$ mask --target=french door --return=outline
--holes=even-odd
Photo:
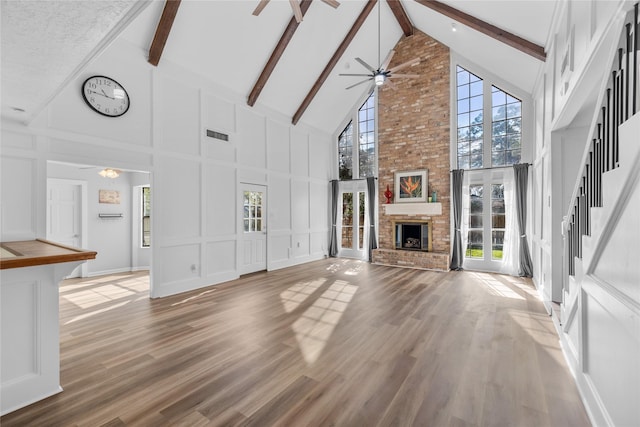
[[[466,242],[464,267],[472,270],[499,271],[502,267],[505,251],[506,212],[505,205],[505,186],[502,170],[470,172],[469,184],[465,188],[467,200],[467,209],[463,210],[466,216],[463,220],[466,226]]]
[[[368,198],[366,192],[366,180],[340,181],[340,193],[339,202],[341,207],[340,212],[338,236],[339,236],[339,256],[344,257],[361,259],[365,259],[368,253],[367,248],[368,237],[365,226],[365,218],[368,218]]]

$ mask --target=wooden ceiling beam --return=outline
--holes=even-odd
[[[163,12],[157,27],[150,49],[149,48],[148,62],[155,66],[157,66],[161,57],[164,48],[169,35],[180,4],[182,0],[166,0]]]
[[[288,45],[296,31],[299,24],[295,16],[292,17],[272,53],[249,95],[247,102],[249,106],[253,106],[257,100],[260,94]],[[300,7],[302,17],[306,13],[312,1],[313,0],[302,0]]]
[[[368,16],[375,6],[378,0],[368,0],[367,3],[347,34],[316,81],[300,106],[292,118],[292,123],[296,125],[303,114],[335,66],[350,44]]]
[[[455,20],[460,23],[491,37],[539,60],[546,61],[546,54],[543,47],[486,22],[463,12],[448,5],[435,0],[415,0],[416,2],[437,12]]]
[[[409,36],[413,35],[414,27],[399,0],[386,0],[395,17],[403,31],[405,36]]]

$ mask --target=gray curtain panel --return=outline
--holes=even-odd
[[[464,258],[463,253],[461,233],[462,219],[462,196],[463,178],[464,170],[460,169],[452,170],[452,201],[454,225],[454,236],[453,247],[450,266],[450,270],[462,270],[463,262]]]
[[[513,164],[514,171],[516,206],[518,223],[520,236],[519,253],[519,276],[532,277],[533,268],[528,246],[526,234],[527,208],[528,164]]]
[[[376,185],[375,178],[371,177],[367,177],[367,186],[368,196],[369,202],[368,211],[370,226],[369,232],[368,253],[368,258],[370,263],[372,260],[372,251],[377,248],[376,232],[375,221],[375,211],[376,205],[375,201],[376,191]]]
[[[330,231],[329,256],[334,257],[338,254],[337,231],[337,220],[339,188],[339,183],[336,179],[331,181],[332,211],[331,213],[332,217],[332,223]]]

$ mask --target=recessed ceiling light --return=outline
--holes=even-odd
[[[456,32],[457,30],[456,24],[454,23],[451,24],[452,32]]]

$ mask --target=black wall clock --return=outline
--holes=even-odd
[[[112,117],[117,117],[121,116],[127,112],[130,106],[130,100],[127,92],[122,85],[109,77],[96,75],[85,80],[82,86],[82,95],[87,105],[97,112],[105,116]]]

